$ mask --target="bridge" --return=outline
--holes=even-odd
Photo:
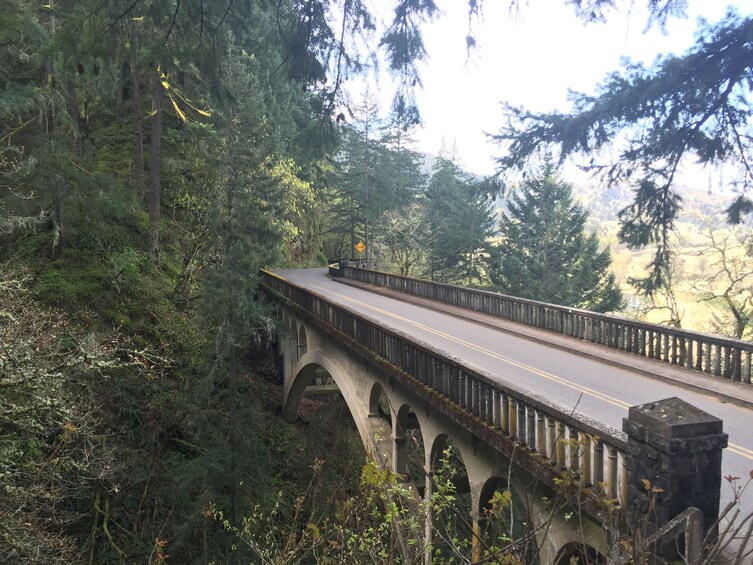
[[[418,496],[429,497],[437,486],[433,479],[448,444],[457,452],[465,473],[456,483],[470,500],[472,560],[484,560],[490,531],[490,501],[495,491],[512,491],[536,540],[536,557],[541,564],[564,564],[574,556],[590,563],[626,563],[636,545],[667,557],[679,552],[690,563],[699,559],[704,536],[711,540],[717,531],[722,475],[747,478],[753,465],[751,446],[751,344],[494,294],[341,265],[327,269],[262,272],[262,289],[277,303],[285,329],[277,341],[284,365],[284,408],[286,419],[295,420],[303,394],[332,391],[331,379],[349,407],[365,447],[374,460],[405,479]],[[437,547],[443,542],[429,514],[425,518],[424,547]],[[737,505],[744,515],[751,511],[730,490],[721,490],[721,504]],[[722,426],[722,419],[731,429],[729,450]]]

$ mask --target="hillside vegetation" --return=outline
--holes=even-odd
[[[611,267],[627,300],[623,314],[638,317],[654,323],[679,325],[686,329],[749,339],[753,336],[753,329],[750,324],[753,307],[753,262],[751,258],[751,226],[747,223],[737,226],[728,225],[720,211],[734,198],[733,194],[709,190],[683,189],[683,208],[675,225],[672,241],[675,257],[672,270],[671,287],[657,293],[652,299],[640,293],[629,281],[645,277],[647,267],[652,259],[653,249],[631,248],[618,240],[619,223],[616,213],[630,203],[632,191],[626,187],[606,188],[600,185],[580,184],[574,190],[576,198],[589,212],[589,229],[597,233],[602,244],[610,248],[612,256]],[[740,315],[739,322],[734,316],[735,309]]]

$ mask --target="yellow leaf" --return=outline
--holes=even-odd
[[[175,110],[179,117],[183,122],[187,121],[186,116],[182,110],[180,108],[170,93],[168,93],[168,96]]]
[[[320,535],[320,530],[318,526],[312,522],[309,522],[306,527],[313,532],[312,533],[312,534],[315,540],[319,539]]]

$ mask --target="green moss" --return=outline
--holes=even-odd
[[[90,264],[80,269],[61,267],[54,267],[40,274],[34,286],[34,293],[36,298],[45,304],[77,309],[82,308],[91,302],[92,298],[98,295],[103,287],[103,279],[101,270]]]

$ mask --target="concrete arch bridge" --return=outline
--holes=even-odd
[[[361,314],[357,303],[347,308],[310,289],[271,272],[263,272],[263,291],[277,304],[283,329],[278,336],[277,347],[283,359],[285,418],[295,420],[302,397],[309,394],[339,391],[349,409],[368,454],[379,465],[399,475],[418,499],[428,499],[437,488],[437,473],[441,473],[447,446],[451,446],[459,473],[452,484],[467,502],[463,519],[469,526],[469,562],[486,562],[497,531],[489,517],[495,492],[512,492],[515,510],[536,540],[530,553],[542,565],[565,565],[574,557],[582,563],[624,563],[629,559],[618,542],[632,535],[631,525],[649,502],[644,480],[693,481],[686,466],[688,456],[707,472],[709,464],[717,464],[717,477],[692,484],[680,494],[653,501],[649,534],[657,532],[656,539],[681,540],[680,547],[691,560],[697,555],[704,513],[708,522],[718,510],[721,451],[727,441],[719,420],[677,399],[632,407],[622,432],[508,382],[501,382],[471,362]],[[431,563],[431,549],[442,548],[442,528],[429,505],[415,506],[422,513],[426,563]],[[704,450],[697,441],[683,453],[683,469],[669,469],[678,456],[678,438],[703,438]],[[693,426],[687,426],[686,415],[693,415]],[[672,420],[672,415],[681,414],[680,422]]]

